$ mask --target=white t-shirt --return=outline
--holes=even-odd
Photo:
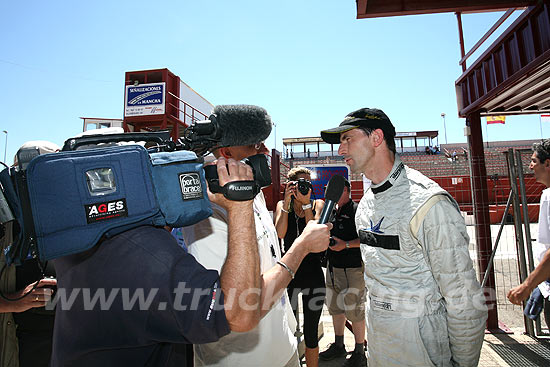
[[[255,366],[284,366],[296,351],[297,345],[296,339],[293,334],[296,327],[296,321],[292,312],[286,292],[284,292],[282,297],[262,319],[257,327],[247,333],[232,332],[216,342],[194,346],[195,366],[228,366],[232,367]],[[220,273],[227,255],[228,232],[226,211],[213,203],[213,215],[195,225],[183,228],[183,236],[190,252],[206,269],[217,269]],[[266,207],[265,201],[262,191],[256,197],[253,204],[260,261],[260,271],[263,273],[272,268],[281,257],[277,234],[270,214]]]
[[[534,250],[534,255],[538,260],[539,263],[550,248],[550,188],[543,190],[540,201],[538,229],[538,243]],[[545,298],[550,297],[550,286],[544,282],[537,286]]]

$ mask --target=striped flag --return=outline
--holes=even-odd
[[[550,122],[550,114],[542,114],[541,116],[540,114],[541,122]]]
[[[486,116],[487,124],[505,124],[505,122],[506,116]]]

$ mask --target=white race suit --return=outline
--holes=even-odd
[[[367,331],[368,349],[367,354],[369,367],[410,366],[477,366],[483,341],[487,311],[483,294],[476,276],[468,250],[469,239],[464,221],[454,200],[440,186],[417,171],[404,166],[397,154],[393,167],[387,178],[377,185],[372,185],[360,202],[356,215],[356,224],[361,242],[361,251],[365,267],[365,279],[369,294],[367,302]],[[410,219],[418,220],[417,212],[427,200],[436,195],[442,199],[433,204],[424,215],[413,237]]]

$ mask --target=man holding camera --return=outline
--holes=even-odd
[[[146,225],[134,227],[111,237],[104,236],[91,250],[54,259],[58,280],[57,304],[52,361],[51,366],[95,366],[186,366],[185,344],[213,342],[231,331],[245,332],[254,328],[260,320],[259,294],[247,291],[260,287],[259,258],[254,228],[253,201],[230,201],[222,195],[209,193],[211,203],[224,209],[228,215],[227,240],[227,257],[219,271],[206,269],[180,247],[170,233],[163,228]],[[217,172],[221,186],[234,181],[252,181],[253,175],[250,166],[232,159],[220,158],[217,163]]]
[[[231,333],[215,343],[194,345],[196,366],[289,366],[298,367],[299,363],[295,338],[293,334],[295,322],[285,291],[287,285],[293,277],[302,259],[310,252],[317,252],[327,249],[331,225],[322,225],[311,222],[289,251],[281,258],[277,234],[261,191],[254,200],[252,217],[255,223],[255,230],[250,234],[255,237],[260,258],[261,285],[257,288],[250,288],[248,292],[260,295],[260,305],[262,319],[257,327],[247,333]],[[229,143],[213,152],[218,159],[233,159],[238,161],[257,154],[269,154],[263,142],[268,136],[271,130],[271,120],[264,108],[242,105],[216,106],[214,113],[222,126],[225,134],[234,134],[233,138],[227,136],[225,140]],[[183,228],[183,236],[190,252],[201,264],[210,269],[222,269],[228,252],[228,228],[231,224],[231,219],[224,208],[214,204],[212,216],[192,226]],[[246,270],[252,265],[242,260],[241,267]],[[255,143],[243,145],[243,139],[254,139]]]

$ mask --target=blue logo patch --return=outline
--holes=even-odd
[[[380,230],[381,225],[384,218],[383,216],[377,224],[373,226],[372,219],[370,222],[370,228],[367,229],[367,230],[372,232],[375,233],[383,234],[384,232]]]

